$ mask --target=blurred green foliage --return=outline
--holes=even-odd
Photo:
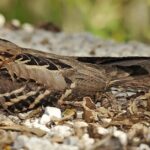
[[[4,14],[7,20],[10,20],[16,18],[23,22],[37,23],[48,22],[46,21],[52,22],[67,32],[81,32],[85,31],[90,32],[99,36],[106,38],[111,38],[115,39],[119,41],[138,40],[145,42],[150,43],[150,0],[2,0],[0,3],[0,13]]]

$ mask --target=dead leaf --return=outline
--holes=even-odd
[[[45,135],[46,133],[46,132],[40,129],[36,128],[31,128],[21,125],[13,125],[9,126],[8,124],[8,126],[6,125],[4,126],[0,126],[0,129],[6,130],[10,130],[22,132],[25,132],[34,134],[40,137]]]
[[[76,110],[74,109],[66,109],[63,113],[64,118],[68,118],[69,116],[69,118],[74,116],[76,112]]]
[[[83,99],[83,103],[82,101],[81,105],[83,109],[83,115],[82,116],[85,121],[89,123],[92,122],[98,121],[98,115],[97,117],[96,107],[94,103],[93,102],[90,97],[84,97]]]
[[[89,108],[90,109],[96,109],[96,105],[95,104],[90,97],[84,97],[83,100],[83,105]]]
[[[114,113],[110,111],[111,110],[104,108],[106,107],[99,107],[97,110],[99,117],[113,117],[114,115]]]
[[[96,113],[94,110],[86,109],[85,107],[83,114],[83,118],[86,122],[90,123],[93,122],[98,121],[97,111]]]
[[[131,115],[132,114],[136,114],[138,112],[138,108],[136,102],[137,101],[132,101],[134,102],[129,102],[129,106],[128,109]]]
[[[66,109],[63,113],[63,115],[64,117],[60,119],[55,118],[57,119],[54,118],[53,121],[55,124],[64,124],[64,122],[69,120],[75,118],[76,113],[76,109]]]
[[[59,136],[54,136],[50,139],[51,141],[52,142],[63,143],[64,140],[65,139]]]
[[[109,124],[109,125],[122,126],[123,125],[128,126],[132,126],[133,124],[133,122],[128,118],[122,118],[122,120],[112,120]]]

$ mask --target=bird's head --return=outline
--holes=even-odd
[[[13,59],[16,55],[20,53],[20,48],[16,45],[15,44],[8,41],[4,39],[0,39],[0,67],[4,65],[3,64],[7,63]]]

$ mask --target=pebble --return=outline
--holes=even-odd
[[[22,136],[18,136],[14,143],[13,148],[16,150],[25,149],[23,148],[30,150],[52,150],[50,149],[55,150],[79,150],[77,146],[68,145],[64,144],[58,145],[60,144],[50,142],[50,140],[44,138],[32,137],[30,138],[24,135],[20,135]]]
[[[30,24],[28,23],[24,23],[22,26],[23,29],[27,32],[32,33],[34,31],[34,27]]]
[[[86,122],[82,121],[75,121],[74,123],[74,127],[79,128],[84,128],[88,127],[88,124]]]
[[[53,107],[46,107],[45,110],[44,114],[42,116],[39,121],[39,123],[44,125],[51,121],[51,120],[56,119],[61,119],[62,117],[61,110],[59,108]]]
[[[150,46],[139,42],[121,43],[114,42],[113,40],[107,40],[105,41],[98,37],[93,36],[89,33],[79,33],[67,34],[63,32],[58,33],[48,32],[44,30],[35,29],[32,25],[26,23],[22,25],[23,29],[13,30],[4,27],[5,21],[5,17],[2,15],[0,15],[0,37],[11,41],[20,46],[25,47],[37,49],[48,52],[50,52],[62,55],[80,56],[113,56],[150,56]],[[94,139],[89,137],[90,136],[86,133],[79,139],[73,136],[74,132],[72,128],[68,126],[64,125],[58,125],[51,128],[46,127],[46,124],[54,118],[62,119],[62,115],[60,109],[52,107],[46,107],[44,114],[39,118],[32,120],[26,120],[25,124],[30,127],[36,127],[48,132],[48,136],[59,136],[66,139],[68,138],[69,140],[60,145],[56,143],[52,143],[50,140],[45,138],[31,137],[30,138],[25,135],[21,135],[17,137],[14,143],[13,148],[19,150],[25,148],[29,150],[35,149],[38,150],[47,150],[51,149],[56,150],[56,149],[61,150],[78,150],[79,148],[90,149],[90,146],[94,143]],[[127,134],[121,131],[116,129],[113,133],[115,137],[119,139],[122,145],[127,145]],[[144,144],[140,144],[139,150],[149,150],[148,145]],[[86,123],[82,122],[78,122],[76,125],[80,127],[87,127]],[[107,134],[107,129],[99,128],[99,132],[102,134]],[[109,123],[112,120],[107,118],[102,118],[102,121]],[[112,89],[115,95],[119,92],[118,89]],[[78,113],[78,118],[82,119],[82,112]],[[91,55],[90,53],[94,48],[94,53]],[[43,44],[43,39],[48,42]],[[129,96],[135,93],[128,93]],[[14,23],[19,25],[15,20]]]
[[[49,135],[53,136],[56,135],[62,137],[62,138],[70,136],[73,134],[73,129],[68,126],[64,125],[58,125],[50,129]]]
[[[78,145],[79,141],[79,138],[75,136],[71,136],[68,138],[64,139],[64,144],[71,145],[75,145],[73,146]]]
[[[118,130],[115,130],[114,132],[114,136],[118,138],[119,138],[120,141],[122,145],[126,146],[127,144],[127,139],[128,141],[127,137],[128,138],[126,133],[122,131]]]
[[[47,114],[51,119],[54,117],[58,118],[58,119],[62,118],[61,110],[59,108],[53,107],[46,107],[45,109],[45,113],[43,114]]]
[[[83,114],[83,111],[77,111],[77,117],[78,119],[82,119],[83,117],[82,118]]]
[[[47,31],[34,28],[31,24],[27,23],[23,24],[22,27],[23,29],[14,30],[10,30],[7,28],[3,27],[3,26],[5,22],[5,17],[2,16],[4,15],[0,15],[0,37],[11,41],[23,47],[25,47],[37,49],[62,55],[81,56],[101,56],[99,57],[106,56],[150,56],[150,46],[139,42],[119,43],[116,42],[112,40],[103,40],[99,37],[93,36],[92,34],[88,33],[72,33],[68,34],[63,32],[57,33],[51,32],[47,32]],[[94,48],[95,53],[96,54],[92,55],[90,53]],[[44,40],[48,41],[47,42],[43,44],[44,43],[40,42]]]
[[[51,134],[53,133],[57,134],[55,133],[60,132],[60,134],[61,134],[65,135],[64,134],[68,135],[68,130],[69,132],[70,128],[66,126],[63,127],[59,126],[54,127],[51,129],[46,126],[46,124],[50,122],[51,120],[56,119],[61,119],[62,117],[61,110],[59,108],[53,107],[46,107],[45,110],[44,115],[43,113],[42,117],[34,119],[35,120],[31,120],[29,119],[24,122],[24,124],[28,126],[29,127],[40,128],[40,129],[45,131],[49,133],[51,132]]]
[[[11,21],[14,26],[19,27],[20,27],[21,24],[19,20],[15,19],[14,19]]]
[[[88,134],[87,133],[83,134],[83,135],[79,142],[79,146],[82,150],[83,148],[87,150],[91,150],[92,146],[94,143],[95,142],[93,138],[90,138]]]
[[[46,115],[48,114],[43,114],[39,121],[40,124],[45,125],[49,122],[50,122],[50,116]]]
[[[50,132],[50,129],[48,127],[47,128],[45,124],[40,124],[39,121],[40,123],[40,118],[37,118],[33,120],[28,119],[24,122],[24,126],[25,125],[31,128],[38,128],[47,132]]]
[[[0,27],[1,29],[4,25],[6,20],[4,16],[1,14],[0,15]]]
[[[147,145],[142,143],[142,145],[141,143],[138,149],[139,150],[150,150],[150,147]]]
[[[98,127],[97,129],[99,134],[104,135],[108,134],[109,133],[108,129],[102,127]]]

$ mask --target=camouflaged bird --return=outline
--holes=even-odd
[[[31,49],[22,48],[6,40],[0,39],[0,104],[3,109],[12,112],[22,112],[30,110],[43,105],[52,105],[60,100],[81,100],[85,96],[94,97],[98,92],[102,93],[108,90],[112,87],[116,87],[120,86],[125,87],[134,87],[138,88],[149,87],[150,83],[149,79],[150,79],[149,73],[150,67],[150,59],[145,57],[141,58],[101,58],[95,57],[95,58],[59,56],[54,54],[46,53]]]

